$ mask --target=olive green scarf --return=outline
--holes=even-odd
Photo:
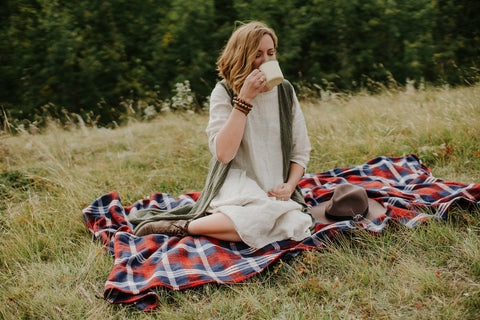
[[[129,221],[136,226],[135,230],[139,230],[141,226],[152,221],[165,220],[187,220],[196,219],[205,215],[210,203],[218,193],[224,182],[232,162],[226,164],[218,161],[214,155],[210,162],[209,171],[205,185],[200,196],[195,204],[190,204],[176,207],[170,210],[150,209],[144,209],[132,212],[128,217]],[[280,117],[280,130],[282,146],[283,168],[283,175],[284,181],[287,181],[290,167],[290,156],[293,145],[292,131],[293,111],[293,88],[289,82],[286,80],[278,86],[278,93]],[[301,193],[300,189],[297,185],[291,199],[302,205],[302,212],[309,214],[308,208]],[[224,79],[220,82],[225,88],[232,99],[233,97],[233,92],[228,86]],[[312,216],[312,229],[314,226],[314,220]]]

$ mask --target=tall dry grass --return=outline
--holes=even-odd
[[[208,118],[207,114],[165,113],[149,122],[131,121],[128,126],[112,129],[86,127],[80,123],[65,128],[55,124],[41,130],[26,130],[14,136],[3,131],[0,141],[0,318],[79,319],[135,319],[139,318],[230,319],[476,319],[480,305],[480,210],[453,209],[448,221],[432,222],[414,229],[393,227],[376,236],[361,232],[344,235],[319,252],[307,252],[291,261],[278,263],[259,275],[238,285],[209,285],[180,292],[159,289],[160,305],[152,314],[145,314],[131,307],[110,305],[103,300],[103,286],[114,262],[86,230],[81,210],[101,195],[115,189],[126,205],[158,191],[177,195],[202,189],[210,156],[204,131]],[[480,86],[454,89],[429,89],[408,94],[401,91],[388,91],[378,95],[339,96],[302,102],[313,149],[308,172],[320,172],[334,168],[355,165],[377,156],[416,153],[436,176],[445,180],[480,184]]]

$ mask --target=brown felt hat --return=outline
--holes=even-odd
[[[361,187],[347,183],[337,185],[334,191],[332,198],[328,201],[319,204],[311,209],[311,213],[317,222],[324,223],[332,223],[345,220],[352,220],[362,222],[368,222],[373,220],[386,213],[386,208],[376,201],[368,197],[365,189]]]

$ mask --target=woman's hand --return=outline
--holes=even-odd
[[[266,80],[265,75],[259,69],[254,69],[247,77],[237,97],[249,103],[261,92],[265,89]]]
[[[278,200],[286,201],[290,199],[295,189],[295,186],[292,187],[289,183],[283,183],[278,186],[268,191],[268,194],[270,197],[274,197]]]
[[[290,162],[289,176],[287,182],[283,183],[272,189],[268,191],[268,196],[274,197],[278,200],[282,200],[286,201],[290,199],[295,189],[303,175],[305,169],[299,164],[294,162]]]

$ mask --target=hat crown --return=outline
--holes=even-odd
[[[366,191],[361,187],[350,184],[341,184],[336,187],[331,200],[325,210],[325,214],[330,218],[336,220],[346,220],[359,215],[365,217],[368,212],[368,197]]]

